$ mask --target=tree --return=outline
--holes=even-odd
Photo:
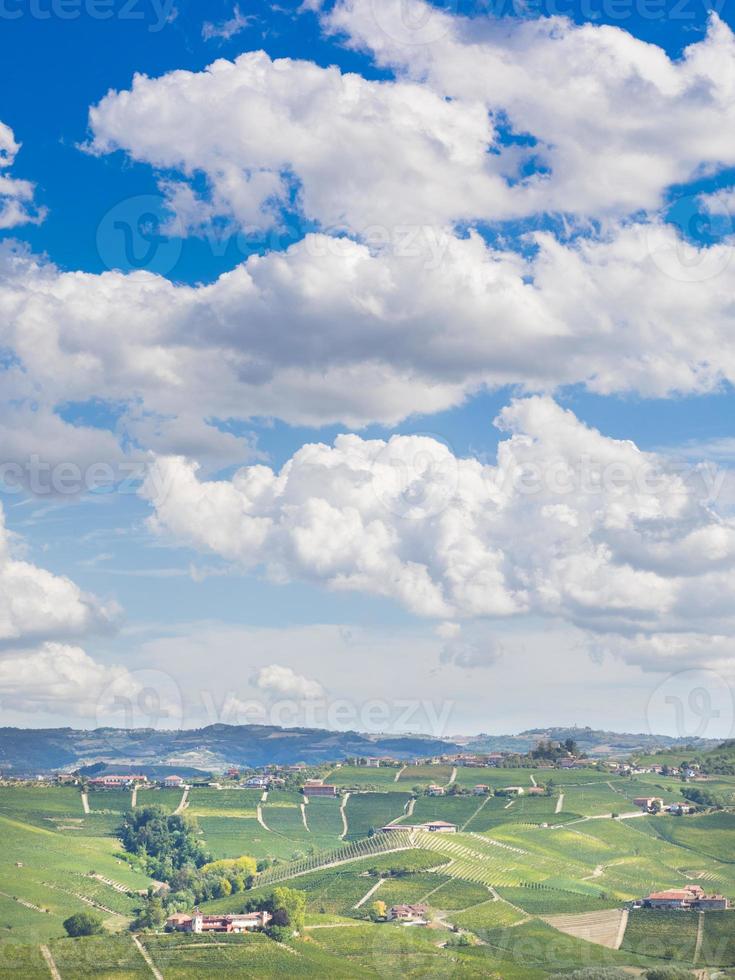
[[[141,929],[156,928],[160,926],[165,922],[166,916],[166,910],[162,898],[156,895],[149,895],[146,900],[145,905],[140,909],[133,923],[133,929]]]
[[[380,900],[377,900],[372,903],[370,916],[373,921],[385,920],[387,910],[386,903]]]
[[[167,882],[173,878],[177,870],[190,866],[198,868],[205,864],[208,858],[198,838],[198,827],[195,820],[187,815],[167,814],[163,807],[155,805],[141,808],[125,814],[119,833],[126,851],[142,857],[151,876]]]
[[[270,903],[271,907],[272,921],[270,931],[277,938],[285,938],[290,934],[302,932],[305,924],[306,895],[301,891],[285,887],[276,887],[273,891]]]
[[[102,934],[104,930],[101,917],[97,913],[84,911],[73,914],[62,923],[69,937],[89,936]]]

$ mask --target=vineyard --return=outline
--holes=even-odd
[[[344,809],[348,834],[343,840],[343,799],[315,798],[308,802],[297,793],[208,787],[192,789],[187,812],[197,820],[204,845],[216,856],[270,858],[273,863],[257,875],[247,898],[269,895],[275,885],[286,885],[306,894],[308,942],[291,953],[262,936],[196,943],[197,937],[144,935],[145,948],[166,980],[202,980],[220,967],[244,975],[274,976],[298,963],[299,975],[375,976],[376,955],[384,970],[444,973],[442,943],[423,939],[430,933],[369,922],[373,902],[428,904],[441,932],[451,924],[488,944],[446,954],[462,958],[462,975],[540,978],[591,964],[643,966],[671,959],[703,967],[735,967],[733,914],[631,913],[623,935],[622,904],[656,889],[692,882],[735,895],[735,868],[731,847],[735,817],[727,811],[680,819],[665,816],[609,820],[613,800],[625,812],[636,781],[589,778],[597,773],[561,772],[553,795],[477,796],[471,793],[412,797],[394,771],[385,791],[350,791]],[[131,797],[127,791],[90,791],[88,815],[74,787],[0,787],[0,823],[5,847],[0,855],[0,978],[50,976],[38,944],[47,944],[62,979],[104,975],[120,980],[150,977],[150,967],[126,931],[149,880],[121,859],[115,831]],[[61,940],[63,918],[80,909],[99,911],[110,934],[103,940]],[[179,790],[138,791],[138,806],[160,801],[170,813],[182,801]],[[452,835],[400,829],[401,822],[420,823],[445,819],[461,829]],[[204,903],[204,911],[240,911],[244,898],[241,893]],[[490,772],[505,785],[528,785],[533,770]],[[391,821],[398,828],[386,834],[375,829]],[[559,792],[565,793],[563,809],[556,813]]]

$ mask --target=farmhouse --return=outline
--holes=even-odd
[[[686,802],[675,802],[666,806],[666,810],[673,815],[680,815],[696,813],[696,805]]]
[[[445,796],[445,788],[436,784],[432,784],[427,787],[427,795],[434,796]]]
[[[489,786],[484,784],[476,784],[473,789],[473,794],[478,796],[485,795],[489,794]]]
[[[250,776],[245,782],[245,786],[249,788],[265,788],[269,786],[270,777],[266,776]]]
[[[428,910],[427,906],[423,904],[400,904],[392,906],[388,911],[387,916],[387,920],[405,922],[422,923],[426,921],[425,917]]]
[[[643,899],[643,906],[654,909],[666,909],[719,910],[729,908],[729,900],[723,896],[718,894],[707,895],[699,885],[688,885],[680,889],[671,889],[652,893]]]
[[[183,788],[184,784],[184,779],[177,775],[169,775],[164,778],[163,782],[163,786],[169,788]]]
[[[304,783],[303,790],[305,796],[312,797],[333,797],[337,796],[337,790],[336,786],[328,784],[324,784],[322,780],[308,780]]]
[[[512,795],[516,796],[523,795],[525,791],[523,786],[509,786],[508,787],[504,787],[499,791],[507,795]]]
[[[108,774],[98,777],[94,777],[89,780],[90,785],[99,786],[106,788],[117,788],[127,786],[137,782],[144,783],[147,781],[146,776],[142,775],[124,774]]]
[[[457,831],[457,827],[455,824],[441,820],[435,820],[421,825],[420,829],[430,832],[453,833]]]
[[[177,913],[169,917],[166,921],[167,927],[171,930],[194,933],[216,932],[221,933],[242,933],[265,928],[272,916],[265,910],[248,913],[219,915],[205,915],[196,910],[193,914]]]
[[[380,828],[380,832],[405,831],[422,831],[440,833],[457,833],[457,827],[455,824],[441,820],[436,820],[420,824],[389,824]]]
[[[526,789],[526,794],[531,795],[540,796],[545,795],[546,791],[544,787],[538,786],[533,786]]]
[[[638,797],[633,799],[633,804],[645,810],[650,811],[657,808],[662,809],[664,808],[664,802],[662,798],[654,797]]]

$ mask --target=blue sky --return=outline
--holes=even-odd
[[[296,722],[319,700],[353,705],[347,726],[363,727],[366,697],[392,702],[384,727],[398,725],[395,698],[452,706],[441,733],[422,708],[409,726],[441,734],[569,722],[673,730],[674,720],[650,712],[661,690],[705,688],[721,708],[715,734],[728,735],[732,716],[729,600],[735,580],[729,468],[733,454],[731,263],[735,140],[728,144],[733,15],[726,4],[586,0],[565,5],[453,4],[430,10],[418,2],[261,5],[225,2],[6,0],[0,6],[5,167],[0,172],[0,291],[6,395],[0,420],[1,463],[111,467],[116,477],[90,492],[58,493],[5,481],[6,612],[0,611],[0,700],[7,723],[88,725],[110,720],[110,693],[160,683],[179,705],[171,717],[191,725],[213,720],[211,703],[229,700],[230,721],[253,700],[272,718],[274,703],[294,698]],[[634,442],[665,481],[657,492],[606,486],[599,500],[578,487],[569,498],[501,499],[487,488],[507,461],[544,468],[561,459],[572,469],[590,453],[635,468]],[[701,494],[702,460],[722,468],[716,498]],[[304,445],[331,445],[345,432],[358,440],[304,457]],[[382,511],[364,503],[364,481],[374,482]],[[389,481],[405,465],[409,497]],[[213,666],[204,688],[198,666],[204,656]],[[675,500],[675,472],[691,480]],[[165,495],[153,483],[157,474],[172,482]]]

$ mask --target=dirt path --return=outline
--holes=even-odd
[[[615,950],[620,949],[624,938],[629,916],[629,912],[626,908],[622,913],[617,936],[615,942]]]
[[[310,829],[308,825],[307,819],[306,808],[306,804],[302,802],[300,805],[301,814],[302,816],[302,820],[304,827],[307,832],[310,832]]]
[[[270,828],[266,824],[263,817],[261,805],[259,804],[256,809],[256,818],[258,823],[268,832],[270,832]]]
[[[186,809],[188,805],[188,799],[189,789],[187,786],[183,791],[182,797],[178,805],[174,811],[173,810],[173,815],[178,815],[182,813]]]
[[[263,803],[267,802],[268,796],[268,790],[264,790],[262,794],[260,802]]]
[[[585,876],[579,880],[583,881],[590,880],[600,877],[604,872],[605,868],[605,864],[598,864],[594,869],[590,875]]]
[[[405,770],[408,767],[404,764],[397,772],[393,781],[397,783],[400,779],[401,775]]]
[[[555,810],[555,814],[562,812],[564,797],[564,793],[561,793],[558,797]]]
[[[446,786],[450,786],[452,784],[456,781],[457,773],[457,767],[453,767],[448,781]]]
[[[150,955],[137,936],[133,935],[133,941],[144,959],[156,980],[164,980],[163,976],[157,968]]]
[[[512,798],[504,807],[504,809],[509,809],[515,802],[515,798]]]
[[[474,811],[460,828],[460,832],[465,831],[465,829],[469,824],[477,815],[483,808],[491,797],[488,795],[486,795],[481,802],[475,811]]]
[[[538,784],[537,783],[534,776],[531,773],[530,778],[530,780],[533,787],[537,787]]]
[[[346,805],[351,793],[347,792],[345,795],[340,806],[340,813],[343,825],[343,830],[340,836],[340,839],[344,839],[348,832],[348,823],[346,815]]]
[[[368,891],[353,907],[354,910],[358,909],[369,900],[374,893],[378,890],[383,883],[384,879],[380,878]]]
[[[130,809],[134,810],[138,804],[138,784],[134,782],[133,787],[133,791],[130,795]]]
[[[693,965],[696,965],[700,956],[703,938],[704,924],[704,913],[699,911],[698,918],[698,922],[696,942],[692,961]]]
[[[40,950],[49,970],[53,980],[61,980],[61,976],[51,954],[50,950],[46,944],[40,945]]]
[[[412,816],[414,811],[416,801],[416,797],[411,797],[408,802],[407,807],[405,814],[407,816]]]
[[[81,792],[81,800],[84,814],[87,815],[90,813],[89,803],[88,798],[88,794],[85,792]]]

